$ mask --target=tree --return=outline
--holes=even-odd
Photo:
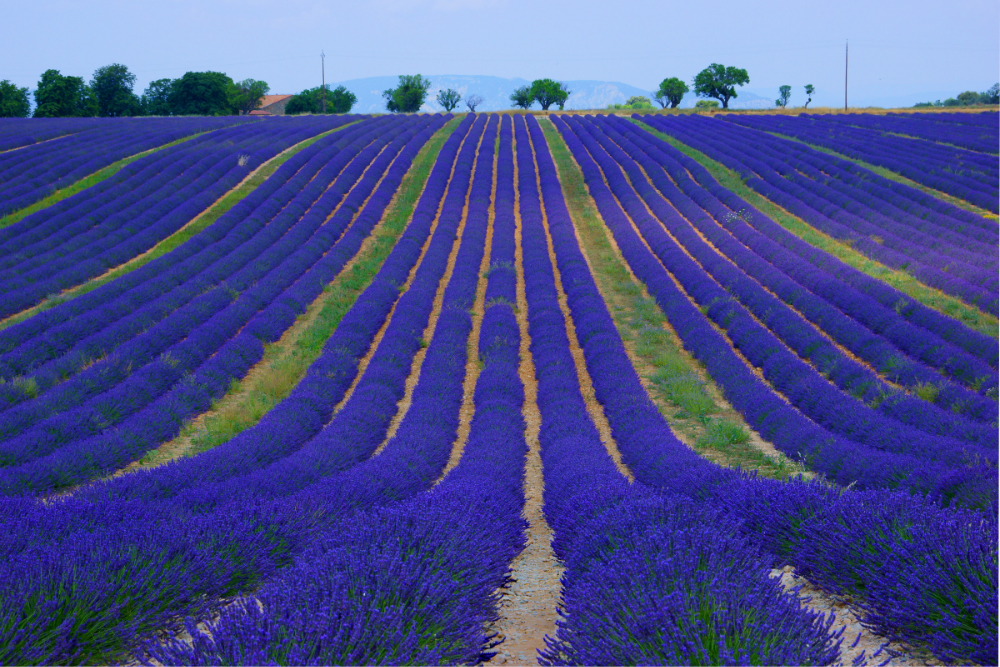
[[[812,101],[812,96],[815,91],[814,85],[809,84],[805,86],[805,91],[807,95],[807,100],[803,108],[807,108],[809,103]]]
[[[509,98],[514,106],[524,109],[528,109],[534,102],[530,86],[521,86],[523,87],[516,88]]]
[[[959,94],[957,97],[959,103],[964,106],[978,104],[982,103],[980,93],[972,91],[966,91]]]
[[[779,87],[779,97],[775,102],[777,107],[786,108],[791,95],[791,85],[783,85]]]
[[[28,117],[30,113],[29,90],[25,87],[20,88],[8,80],[2,80],[0,83],[0,117],[10,118],[13,117],[24,118]]]
[[[90,88],[86,86],[82,77],[63,76],[58,70],[50,69],[43,73],[34,94],[36,105],[34,117],[85,117],[96,116],[98,111],[97,104]]]
[[[174,86],[175,80],[167,78],[152,81],[143,94],[140,101],[144,115],[155,116],[167,116],[172,114],[172,110],[170,104],[170,96]]]
[[[96,99],[98,108],[98,115],[104,117],[118,117],[139,115],[142,109],[139,97],[133,92],[136,76],[130,72],[126,66],[119,64],[112,64],[100,68],[96,70],[90,83],[90,87]]]
[[[419,75],[399,75],[399,85],[395,88],[383,91],[387,110],[395,113],[400,112],[411,113],[419,111],[425,100],[432,82]]]
[[[532,100],[538,102],[546,112],[552,104],[557,104],[560,110],[562,110],[566,101],[572,92],[564,88],[563,84],[550,79],[540,79],[532,82],[530,92]]]
[[[654,99],[660,104],[662,108],[667,108],[668,102],[671,108],[677,108],[685,94],[689,92],[689,88],[685,82],[675,77],[667,78],[662,81],[658,90],[654,94]]]
[[[474,113],[479,105],[483,103],[484,99],[483,97],[477,94],[466,97],[466,104],[469,111]]]
[[[729,99],[737,97],[736,86],[746,85],[750,80],[746,70],[731,66],[727,67],[717,63],[713,63],[698,74],[694,80],[694,90],[699,97],[719,99],[723,108],[728,108]]]
[[[235,83],[224,73],[207,71],[209,72],[187,72],[173,83],[168,100],[172,115],[195,115],[210,116],[231,115],[236,112],[230,101],[230,93]]]
[[[644,109],[653,108],[651,100],[644,96],[631,96],[626,102],[626,107],[633,109]]]
[[[322,114],[322,104],[323,86],[311,88],[307,89],[289,99],[285,107],[285,113],[289,115],[304,114]],[[349,113],[357,101],[357,97],[342,85],[331,91],[331,84],[326,84],[327,113]]]
[[[443,107],[449,114],[461,101],[461,95],[458,91],[448,88],[450,89],[442,89],[438,94],[436,98],[437,103]]]
[[[248,78],[242,81],[233,83],[229,88],[227,95],[230,105],[237,110],[240,115],[246,115],[260,107],[262,103],[262,98],[271,90],[266,82]]]
[[[985,104],[995,105],[1000,104],[1000,83],[994,85],[982,94]]]
[[[712,100],[698,100],[695,105],[695,109],[702,110],[706,110],[719,108],[719,102]]]

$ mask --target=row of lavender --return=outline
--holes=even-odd
[[[11,507],[23,508],[25,523],[5,512],[12,529],[3,547],[6,565],[20,569],[21,577],[5,577],[0,625],[5,631],[4,660],[20,662],[70,662],[107,660],[135,647],[141,636],[167,627],[178,614],[200,615],[219,605],[223,598],[251,588],[288,563],[353,503],[350,492],[371,493],[363,469],[349,486],[336,473],[350,469],[365,453],[336,445],[353,436],[368,443],[367,434],[381,428],[368,454],[384,436],[389,420],[365,407],[365,402],[388,390],[382,406],[401,397],[407,372],[400,354],[415,354],[459,227],[485,121],[475,125],[470,118],[447,140],[410,223],[369,288],[358,299],[303,380],[287,399],[270,411],[258,425],[225,444],[198,457],[96,485],[60,502],[42,506],[26,498],[5,501]],[[387,352],[375,356],[345,405],[339,405],[354,383],[359,362],[388,318],[389,324],[381,340]],[[474,255],[453,278],[475,287],[479,267]],[[58,562],[30,568],[34,553],[58,554]],[[461,387],[462,377],[447,360],[437,369]],[[398,290],[419,262],[409,299]],[[482,234],[464,246],[482,254]],[[113,617],[102,613],[117,599],[122,611]],[[311,478],[298,479],[294,472],[318,466]],[[70,576],[74,593],[67,596],[61,580]],[[443,346],[455,353],[457,343],[443,336]],[[460,335],[457,345],[465,368],[465,343]],[[384,207],[389,197],[368,203]],[[417,147],[427,135],[414,139]]]
[[[910,271],[918,280],[995,314],[998,308],[997,247],[998,236],[996,224],[904,185],[890,181],[848,161],[822,153],[804,145],[755,130],[699,118],[688,121],[643,116],[642,121],[681,140],[744,175],[746,184],[822,231],[847,242],[866,255],[886,265]]]
[[[233,377],[241,377],[263,354],[263,344],[278,338],[361,246],[401,178],[407,162],[444,119],[388,120],[366,122],[320,141],[294,157],[275,180],[277,191],[256,193],[249,206],[232,210],[220,224],[233,229],[170,271],[173,288],[139,309],[121,316],[120,307],[149,285],[142,284],[52,328],[43,337],[33,336],[5,356],[21,363],[34,391],[4,411],[2,487],[7,494],[20,491],[45,492],[115,469],[175,435],[183,422],[224,391]],[[146,274],[162,286],[171,254]],[[179,285],[180,269],[193,273]],[[12,326],[9,339],[26,333]],[[113,296],[118,290],[108,289],[101,296]]]
[[[120,124],[121,119],[87,118],[52,118],[38,119],[4,118],[0,125],[0,152],[5,152],[66,136],[72,135],[83,131]]]
[[[794,309],[837,344],[841,345],[895,383],[914,391],[932,386],[935,390],[932,400],[943,408],[988,425],[995,420],[996,401],[976,393],[987,394],[996,386],[996,350],[983,335],[978,357],[965,353],[953,344],[949,345],[935,329],[921,332],[918,327],[906,326],[904,314],[893,311],[879,318],[879,310],[848,292],[832,300],[833,290],[820,288],[820,282],[802,277],[809,264],[754,233],[749,223],[719,204],[727,195],[710,177],[694,182],[678,161],[671,159],[666,146],[631,124],[611,119],[599,123],[610,124],[664,159],[660,162],[685,194],[670,198],[676,206],[690,196],[706,208],[686,206],[684,213],[716,248],[788,305],[781,313]],[[886,404],[883,398],[898,392],[837,351],[813,332],[809,342],[792,343],[794,336],[783,338],[832,378],[837,385],[869,401],[878,399],[882,410],[899,410],[900,404],[893,399]],[[677,191],[655,165],[649,171],[660,189]],[[766,320],[773,307],[762,304],[755,309]],[[753,284],[737,284],[729,289],[755,291]],[[955,417],[932,412],[938,420],[955,423]],[[651,160],[641,150],[630,152],[639,161]],[[682,218],[666,209],[664,217],[677,219],[685,230]],[[702,192],[705,188],[717,194],[715,203]],[[909,400],[908,405],[917,410],[927,407]],[[772,300],[761,294],[764,303]]]
[[[923,114],[919,113],[878,115],[870,114],[851,114],[827,116],[819,116],[825,120],[892,134],[899,134],[927,140],[940,142],[979,152],[997,154],[1000,141],[1000,119],[997,112],[985,112],[972,116],[977,122],[970,123],[964,122],[967,114]]]
[[[996,156],[957,148],[934,142],[879,133],[809,116],[792,117],[776,116],[729,116],[724,117],[725,121],[760,130],[784,135],[886,168],[919,183],[967,201],[983,209],[998,213],[998,181],[998,166]]]
[[[661,556],[689,543],[686,535],[669,536],[683,512],[702,513],[686,527],[694,535],[690,548],[697,550],[698,540],[725,542],[716,531],[697,531],[699,525],[730,526],[730,549],[757,554],[771,566],[791,564],[821,587],[857,596],[864,623],[889,638],[926,644],[940,659],[989,664],[996,661],[996,513],[994,505],[983,511],[939,508],[937,498],[884,489],[840,491],[818,483],[779,483],[723,469],[702,460],[675,439],[638,381],[567,223],[559,235],[553,222],[553,243],[587,366],[617,444],[638,482],[689,499],[648,500],[633,518],[622,503],[592,509],[595,533],[609,533],[605,549],[595,548],[581,561],[567,554],[565,621],[547,656],[554,662],[626,663],[627,650],[644,640],[652,648],[665,641],[659,630],[684,615],[664,612],[671,604],[657,605],[648,591],[665,589],[694,608],[707,599],[695,586],[716,586],[707,603],[721,617],[739,605],[725,603],[739,575],[725,568],[727,559],[707,555],[699,563],[710,563],[703,580]],[[790,407],[770,401],[764,388],[669,275],[626,211],[635,209],[618,198],[625,178],[615,161],[587,131],[586,122],[553,120],[584,172],[592,197],[631,268],[650,290],[689,349],[700,358],[731,400],[753,424],[758,403],[777,413]],[[853,449],[841,460],[841,470],[853,465],[859,472],[880,462]],[[646,557],[617,552],[616,546],[631,543],[670,546]],[[779,607],[760,605],[769,612],[737,614],[742,619],[779,619]],[[740,645],[723,634],[710,658]],[[639,660],[666,661],[677,658],[646,653]],[[762,600],[773,594],[760,587],[749,600]],[[766,434],[780,447],[785,434],[779,431]],[[728,654],[729,662],[752,658],[743,652]],[[559,210],[557,184],[552,186],[554,210]],[[682,635],[696,647],[698,634]],[[713,553],[729,553],[721,544]]]
[[[60,291],[80,284],[143,253],[191,221],[263,163],[296,143],[352,121],[351,117],[339,117],[334,121],[324,119],[298,120],[266,125],[253,123],[213,132],[135,161],[110,178],[67,199],[39,211],[0,232],[0,317],[13,315]]]
[[[0,215],[11,213],[34,203],[54,192],[119,160],[192,135],[248,122],[250,117],[231,117],[225,118],[194,117],[170,119],[115,119],[109,122],[89,123],[57,123],[55,128],[46,126],[39,135],[25,133],[35,127],[24,127],[20,119],[4,119],[0,124],[0,146],[13,144],[18,140],[45,138],[41,144],[25,146],[19,150],[0,155]],[[12,124],[15,131],[3,132],[7,124]]]

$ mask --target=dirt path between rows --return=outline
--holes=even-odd
[[[537,651],[546,649],[545,636],[556,636],[557,607],[561,601],[561,579],[565,568],[555,555],[552,548],[553,532],[545,517],[543,504],[544,481],[539,439],[541,417],[537,402],[538,384],[530,348],[531,340],[528,323],[528,305],[524,278],[522,222],[520,212],[520,194],[516,185],[518,181],[518,165],[514,158],[514,190],[516,295],[517,303],[515,314],[520,330],[519,375],[525,391],[522,414],[526,424],[525,436],[528,449],[525,466],[524,481],[525,504],[522,515],[528,522],[525,547],[512,563],[510,583],[500,591],[499,619],[491,629],[502,642],[490,664],[520,665],[537,664]]]

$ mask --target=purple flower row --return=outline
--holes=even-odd
[[[201,294],[155,323],[141,313],[124,317],[92,340],[84,338],[75,349],[79,356],[66,365],[60,357],[29,376],[39,397],[4,413],[5,428],[0,429],[0,450],[9,464],[25,461],[107,428],[140,408],[175,384],[180,375],[197,367],[213,352],[207,347],[192,355],[190,345],[208,330],[217,341],[222,332],[239,330],[265,340],[276,340],[298,312],[308,305],[281,295],[280,305],[267,305],[307,271],[318,278],[317,262],[338,242],[394,157],[428,123],[405,123],[389,131],[375,126],[342,152],[338,135],[330,136],[304,151],[312,154],[308,164],[286,183],[287,199],[271,198],[279,213],[266,223],[265,229],[227,258],[232,274],[215,286],[202,274],[196,282]],[[81,373],[66,380],[78,364],[86,363],[79,357],[99,358]],[[226,268],[222,261],[209,269]],[[44,391],[59,381],[58,387],[49,392]]]
[[[761,117],[730,117],[728,122],[766,131],[787,135],[891,170],[924,185],[962,199],[994,213],[998,213],[996,168],[991,169],[979,163],[978,154],[966,151],[961,156],[958,149],[951,149],[914,139],[880,136],[870,132],[851,132],[844,128],[798,118]],[[959,160],[967,157],[969,161],[964,163]]]
[[[619,383],[626,371],[638,386],[633,370],[615,367],[613,376],[595,376],[593,363],[600,364],[610,335],[621,345],[613,326],[599,333],[575,315],[584,299],[602,303],[577,243],[555,170],[536,120],[527,120],[538,163],[541,193],[534,184],[535,172],[528,135],[519,121],[517,130],[525,277],[532,351],[536,369],[545,491],[545,513],[556,534],[553,547],[565,564],[562,617],[557,636],[543,653],[543,664],[831,664],[837,657],[837,640],[827,633],[828,624],[820,615],[801,609],[795,597],[784,593],[774,580],[768,579],[766,558],[757,545],[737,532],[738,524],[715,510],[679,497],[659,493],[641,483],[631,485],[616,471],[585,409],[558,300],[539,197],[540,193],[562,281],[594,383]],[[688,453],[692,463],[703,463],[671,434],[661,419],[659,429],[648,433],[665,450],[675,447]],[[634,413],[641,406],[633,404],[610,406],[602,395],[603,407]],[[613,435],[620,439],[619,422],[614,422]],[[640,386],[641,400],[652,407]]]
[[[762,236],[769,260],[790,272],[789,266],[813,266],[821,271],[789,273],[798,281],[874,331],[892,340],[894,344],[934,366],[946,368],[955,363],[947,360],[954,357],[962,364],[968,364],[959,351],[940,341],[945,341],[967,351],[993,367],[997,364],[998,354],[996,340],[972,330],[953,319],[906,297],[903,293],[849,266],[794,235],[755,209],[742,199],[720,186],[704,167],[671,147],[660,144],[661,152],[667,152],[691,174],[701,187],[709,191],[731,211],[746,211],[745,220],[728,217],[722,223],[735,233],[748,226]],[[966,371],[949,371],[952,375],[989,378],[995,372],[991,369],[979,373],[973,361]],[[928,348],[924,337],[907,326],[907,321],[941,338]],[[787,264],[782,246],[793,254],[790,259],[798,264]],[[909,343],[914,340],[920,342],[914,349]],[[935,356],[939,361],[928,361]]]
[[[979,220],[980,226],[972,226],[956,218],[945,217],[919,206],[900,207],[895,204],[899,199],[893,191],[852,175],[837,166],[845,161],[821,153],[803,145],[762,132],[730,124],[721,127],[705,119],[695,123],[671,123],[672,127],[692,133],[700,140],[719,149],[719,137],[727,140],[725,146],[727,151],[735,150],[741,161],[763,177],[767,174],[775,174],[806,187],[813,194],[817,194],[896,236],[941,252],[977,267],[996,267],[997,228],[984,219]]]
[[[174,167],[161,163],[164,169],[155,174],[135,173],[135,180],[124,182],[118,187],[101,194],[85,191],[67,200],[85,202],[94,195],[108,202],[85,215],[71,208],[61,215],[46,209],[26,218],[14,226],[32,230],[34,235],[48,233],[50,238],[31,247],[9,248],[7,243],[0,249],[11,261],[4,272],[4,292],[0,297],[0,315],[10,315],[35,304],[47,295],[81,283],[145,251],[190,221],[243,179],[253,168],[289,146],[329,128],[310,122],[299,126],[275,125],[269,133],[256,124],[248,127],[257,131],[233,147],[229,142],[214,149],[191,147],[191,157],[202,162],[203,174],[197,169],[185,170],[175,154],[161,157],[167,162],[179,163]],[[255,149],[253,164],[240,165],[237,153],[242,148]]]
[[[257,426],[203,455],[150,471],[129,475],[81,491],[71,498],[45,505],[26,499],[0,500],[17,513],[2,513],[10,529],[0,547],[4,569],[19,572],[18,578],[4,577],[0,590],[0,627],[10,628],[0,649],[3,659],[26,662],[66,662],[120,655],[143,635],[162,629],[180,614],[198,616],[219,604],[219,598],[243,592],[269,576],[301,546],[310,518],[302,513],[298,524],[282,526],[275,519],[273,502],[260,503],[241,494],[210,512],[186,512],[171,499],[182,491],[210,487],[213,482],[254,471],[296,450],[322,427],[350,385],[358,363],[398,297],[396,286],[405,281],[432,227],[458,150],[473,122],[470,117],[448,139],[422,193],[413,218],[374,281],[350,309],[305,378],[285,401],[273,408]],[[384,207],[395,189],[395,184],[372,198]],[[104,613],[113,600],[126,601],[117,615]],[[66,577],[73,582],[73,597],[61,595]],[[56,558],[30,559],[41,552]],[[80,624],[62,624],[69,617]]]
[[[109,119],[81,118],[25,119],[19,118],[5,118],[0,120],[0,151],[8,151],[89,130],[104,124],[116,122]]]
[[[997,153],[1000,135],[996,121],[990,125],[969,125],[948,121],[934,116],[928,117],[922,114],[901,115],[897,114],[880,115],[864,114],[846,114],[848,115],[822,116],[823,120],[895,134],[900,134],[922,139],[950,144],[954,146],[984,153]]]
[[[508,565],[523,544],[521,476],[525,446],[520,408],[525,394],[517,376],[519,335],[511,306],[503,301],[487,307],[478,348],[483,367],[474,393],[475,413],[460,464],[428,493],[415,493],[427,487],[433,476],[416,485],[408,480],[430,466],[439,473],[455,437],[467,338],[472,326],[467,310],[474,294],[485,238],[497,117],[492,116],[480,150],[465,229],[445,303],[414,394],[414,403],[384,452],[311,490],[294,511],[329,514],[332,522],[309,536],[309,544],[291,566],[257,591],[224,610],[209,632],[193,632],[193,646],[177,641],[148,645],[152,657],[165,663],[208,664],[231,661],[308,664],[349,663],[467,663],[480,661],[490,643],[485,626],[495,619],[495,590],[504,582]],[[345,485],[366,500],[363,513],[343,523],[344,511],[326,498],[345,493],[332,487]],[[513,222],[494,228],[492,264],[504,263],[504,248],[512,249]],[[509,120],[500,141],[501,173],[505,154],[510,155]],[[504,176],[498,171],[498,199]],[[489,284],[503,274],[489,272]]]
[[[756,431],[788,455],[845,486],[852,483],[861,488],[902,488],[978,506],[990,503],[995,472],[980,466],[954,466],[899,451],[883,451],[879,448],[906,449],[909,443],[897,437],[900,430],[877,428],[865,436],[879,446],[865,445],[836,435],[785,401],[798,400],[802,410],[808,410],[832,425],[837,422],[833,414],[824,415],[824,408],[833,407],[831,403],[814,404],[810,390],[821,391],[826,379],[812,379],[803,386],[804,378],[785,372],[784,363],[797,364],[778,344],[770,345],[754,337],[760,327],[739,312],[732,299],[721,295],[713,296],[714,288],[694,271],[669,273],[662,261],[684,261],[683,253],[655,241],[651,236],[654,224],[644,224],[641,230],[651,241],[652,251],[647,248],[603,179],[601,170],[578,137],[562,120],[556,123],[584,171],[588,186],[604,219],[634,272],[647,286],[688,350],[703,362],[728,399]],[[769,384],[756,376],[731,345],[742,343],[741,353],[757,357],[753,365],[759,367],[767,355],[782,363],[765,365],[761,370],[783,384],[783,390],[794,394],[787,399],[779,396]],[[705,304],[707,315],[737,338],[730,339],[715,330],[691,298]],[[878,413],[862,417],[863,422],[880,423]],[[858,429],[861,425],[853,419],[840,428]],[[687,290],[698,288],[691,296],[673,280],[684,282]]]
[[[158,324],[118,354],[125,360],[164,338],[179,341],[138,371],[123,375],[123,381],[96,395],[78,407],[52,415],[4,444],[5,453],[19,464],[0,473],[0,488],[8,493],[28,491],[41,492],[85,480],[119,466],[176,434],[184,420],[208,407],[211,399],[222,394],[232,379],[241,375],[263,355],[263,341],[275,341],[351,258],[380,217],[403,173],[398,171],[389,191],[372,198],[348,236],[344,232],[394,156],[427,123],[411,123],[410,132],[401,136],[392,149],[379,156],[376,172],[367,174],[361,185],[353,190],[342,208],[312,235],[316,223],[324,221],[329,212],[323,207],[272,249],[285,256],[273,267],[267,262],[250,265],[264,269],[257,282],[237,295],[224,287],[216,291],[220,296]],[[422,130],[407,160],[432,133],[433,127]],[[225,306],[206,320],[199,311],[220,305]],[[367,162],[378,148],[358,157]],[[70,391],[87,382],[85,378],[69,387]]]
[[[253,207],[233,209],[186,243],[200,248],[194,256],[169,266],[177,250],[156,261],[158,270],[144,282],[111,299],[93,299],[86,309],[77,308],[71,317],[47,330],[34,325],[31,337],[22,336],[23,324],[1,332],[0,336],[11,350],[0,355],[0,376],[6,379],[31,374],[35,395],[75,374],[84,367],[198,298],[206,298],[205,291],[224,282],[227,287],[241,292],[257,278],[246,275],[248,265],[284,236],[307,204],[317,201],[354,158],[385,129],[379,121],[365,121],[298,152],[249,195]],[[371,161],[359,160],[352,166],[353,178],[339,178],[330,198],[328,208],[337,205]],[[2,409],[26,399],[27,395],[10,384],[0,387]],[[107,284],[96,291],[117,292]],[[200,242],[210,234],[213,238],[203,246]],[[156,283],[157,291],[150,290],[150,283]],[[220,236],[217,227],[226,228]],[[132,298],[139,291],[140,299]]]
[[[841,344],[895,382],[914,389],[921,385],[937,387],[935,402],[945,408],[988,423],[995,419],[996,402],[942,378],[940,372],[950,373],[958,380],[985,391],[996,385],[996,372],[982,361],[971,359],[963,352],[945,344],[938,338],[907,324],[896,312],[889,311],[896,337],[885,337],[888,326],[874,327],[850,316],[868,306],[848,286],[836,291],[841,297],[839,302],[832,301],[801,278],[808,265],[750,228],[741,218],[735,216],[716,196],[726,192],[707,174],[701,184],[695,183],[678,159],[682,154],[629,123],[610,120],[606,122],[628,136],[626,149],[630,156],[640,162],[656,186],[710,242],[743,270]],[[628,150],[632,140],[639,144],[634,150]],[[680,191],[673,184],[667,174],[679,185]],[[933,365],[928,368],[918,358]],[[845,302],[856,308],[844,308]]]
[[[890,419],[882,424],[891,430],[906,424],[925,432],[907,444],[924,443],[930,453],[952,446],[963,452],[969,443],[995,448],[995,403],[966,391],[967,400],[974,398],[984,404],[981,418],[986,424],[972,422],[948,409],[943,409],[899,391],[866,367],[847,356],[805,320],[803,316],[763,288],[755,272],[746,272],[718,247],[701,238],[692,221],[697,221],[731,253],[744,260],[753,259],[752,253],[725,235],[695,203],[670,183],[663,172],[636,147],[602,120],[585,123],[575,118],[570,122],[590,151],[597,158],[615,195],[643,231],[647,243],[659,253],[661,247],[673,260],[672,265],[687,289],[706,309],[717,299],[727,300],[717,288],[722,286],[764,327],[749,325],[760,333],[767,330],[798,355],[780,372],[795,379],[819,374],[860,401],[872,405]],[[815,400],[842,401],[827,382],[818,382]],[[709,310],[710,317],[731,323],[733,317],[746,317],[742,309],[737,308],[737,315],[723,314],[724,308]],[[707,274],[712,280],[701,285],[702,293],[684,281],[684,277]],[[780,273],[762,260],[753,267],[780,279]],[[851,400],[848,414],[874,416]],[[925,433],[946,437],[931,446]],[[660,177],[655,182],[659,192],[646,180],[647,173]],[[615,167],[615,163],[629,175],[627,181]],[[755,365],[775,365],[775,358]],[[646,173],[639,168],[636,159],[642,160]],[[834,428],[842,427],[843,413]],[[783,356],[786,352],[779,346],[775,352]],[[687,255],[676,255],[678,249]]]
[[[0,156],[0,215],[12,212],[39,201],[50,194],[119,160],[200,132],[208,131],[248,122],[249,118],[224,118],[147,119],[152,123],[123,119],[115,123],[104,123],[95,128]]]
[[[703,511],[704,524],[733,526],[733,537],[748,537],[747,551],[757,546],[766,552],[769,568],[790,564],[822,588],[855,596],[864,623],[889,639],[926,644],[942,660],[988,664],[996,662],[997,515],[994,496],[986,512],[939,508],[938,502],[895,490],[845,491],[817,482],[769,480],[712,465],[678,442],[646,394],[626,354],[607,309],[582,261],[572,227],[552,225],[553,241],[571,312],[597,398],[610,423],[614,440],[638,482],[693,500]],[[569,567],[565,597],[577,596],[579,606],[568,609],[564,627],[579,628],[569,643],[574,647],[588,636],[635,643],[634,637],[646,637],[657,646],[656,622],[648,634],[642,631],[659,610],[649,603],[649,588],[641,588],[633,599],[614,593],[615,584],[626,590],[628,583],[614,573],[627,569],[622,560],[608,562],[578,593],[571,590],[573,575]],[[724,371],[742,367],[683,296],[675,292],[671,298],[657,299],[687,345],[705,364],[714,378],[728,380]],[[618,216],[605,206],[607,191],[598,180],[588,178],[588,186],[631,267],[656,296],[663,284],[650,270],[652,257],[616,231]],[[636,563],[631,573],[647,574],[650,563],[663,562],[676,542],[660,542],[644,563]],[[874,461],[856,450],[841,458],[843,472],[868,466]],[[730,399],[754,385],[755,377],[746,372],[738,383],[721,382]],[[554,121],[572,148],[583,149],[561,118]],[[619,513],[597,528],[609,532],[627,522]],[[596,173],[588,153],[574,151],[586,173]],[[604,621],[618,611],[628,620],[617,628]],[[791,443],[805,444],[807,434],[791,434]],[[629,617],[635,608],[650,611],[648,616]],[[617,656],[588,662],[628,662]],[[577,503],[594,516],[601,508]],[[588,596],[601,596],[598,603],[586,604]],[[557,185],[551,199],[560,208]],[[588,612],[596,619],[591,633]],[[639,526],[650,525],[650,519],[639,519]]]
[[[997,303],[995,270],[991,272],[988,265],[994,260],[979,255],[977,266],[940,255],[933,236],[924,235],[898,223],[876,225],[845,209],[858,205],[856,200],[836,192],[825,198],[815,192],[832,191],[820,182],[800,178],[798,182],[778,175],[771,165],[752,158],[740,158],[727,142],[724,149],[716,142],[704,141],[699,134],[682,130],[674,123],[664,123],[657,119],[650,124],[674,135],[729,167],[742,173],[750,169],[762,177],[748,176],[746,184],[829,235],[848,241],[861,252],[889,266],[908,270],[924,283],[956,296],[989,312],[997,312]]]

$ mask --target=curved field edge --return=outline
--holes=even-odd
[[[215,223],[219,218],[252,192],[276,171],[280,166],[297,153],[324,137],[355,124],[350,123],[316,135],[290,147],[256,169],[235,187],[173,234],[164,239],[142,254],[82,284],[46,299],[39,304],[14,315],[0,322],[0,330],[23,321],[36,314],[47,310],[93,290],[139,268],[177,248],[197,234]]]
[[[54,192],[45,198],[26,207],[0,217],[0,229],[15,224],[33,213],[53,205],[101,182],[112,176],[130,163],[154,153],[174,146],[215,130],[209,130],[205,132],[198,132],[157,147],[129,156],[111,164],[69,185]]]
[[[1000,319],[921,283],[908,273],[890,268],[867,257],[851,248],[846,244],[821,232],[747,186],[738,174],[689,146],[634,119],[629,119],[640,127],[673,146],[705,167],[720,184],[743,199],[799,238],[833,256],[852,267],[891,286],[923,304],[959,321],[975,331],[994,338],[1000,337]]]
[[[781,479],[797,474],[806,474],[804,468],[765,443],[726,401],[721,390],[708,375],[702,364],[686,351],[662,311],[631,271],[610,238],[585,183],[583,174],[557,130],[546,118],[540,124],[557,168],[560,182],[582,250],[630,358],[647,392],[677,436],[705,458],[723,465],[756,471],[763,476]]]
[[[367,288],[406,227],[443,144],[462,120],[457,116],[439,129],[419,151],[383,217],[346,268],[336,277],[278,341],[265,345],[264,358],[241,380],[234,381],[225,395],[215,401],[210,409],[189,422],[174,439],[162,444],[125,470],[156,467],[182,456],[192,456],[215,447],[258,423],[265,414],[288,395],[303,377],[358,296]]]

